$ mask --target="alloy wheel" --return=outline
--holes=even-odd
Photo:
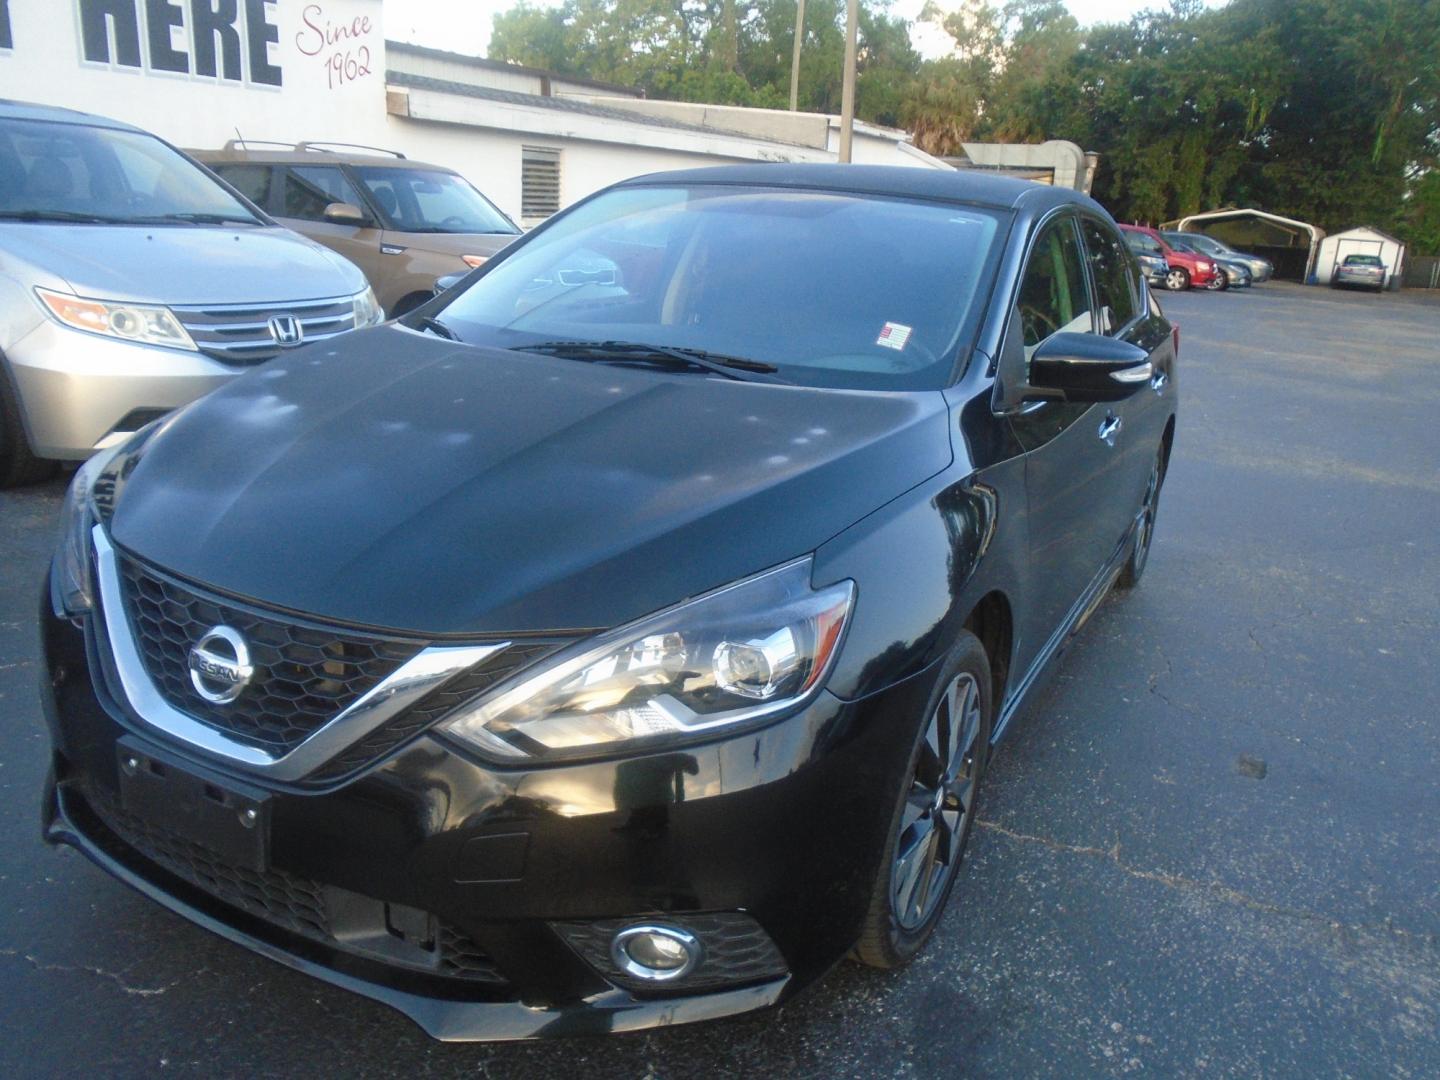
[[[1168,270],[1165,280],[1166,286],[1170,291],[1183,291],[1188,285],[1188,277],[1183,270],[1175,269]]]
[[[973,816],[981,748],[977,743],[982,724],[980,687],[972,674],[963,671],[950,683],[931,715],[903,811],[891,874],[892,908],[902,929],[913,930],[925,924],[944,897],[950,878],[956,871]]]
[[[1158,455],[1151,472],[1142,504],[1141,519],[1136,540],[1134,560],[1134,573],[1137,578],[1145,566],[1153,537],[1156,518],[1161,477],[1161,459]]]

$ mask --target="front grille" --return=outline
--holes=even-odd
[[[479,667],[454,677],[410,708],[347,748],[306,778],[311,781],[322,782],[338,779],[362,768],[403,743],[461,704],[478,696],[558,648],[558,643],[524,643],[514,645],[493,656]]]
[[[287,303],[270,303],[241,306],[229,305],[178,307],[171,308],[201,352],[225,363],[237,365],[253,365],[274,357],[282,350],[271,331],[269,319],[279,316],[293,316],[299,323],[302,333],[302,343],[324,340],[354,328],[354,300],[348,297]]]
[[[414,948],[414,958],[409,962],[351,947],[334,934],[326,896],[332,890],[322,884],[273,867],[261,872],[231,865],[206,848],[124,810],[116,799],[93,789],[86,792],[86,802],[113,839],[145,859],[221,901],[277,927],[340,950],[389,961],[437,975],[477,983],[502,984],[506,981],[484,949],[464,932],[436,918],[432,942]]]
[[[651,993],[689,993],[701,988],[741,985],[779,977],[787,972],[786,962],[771,938],[753,917],[741,911],[702,914],[654,915],[655,922],[682,927],[700,939],[702,959],[690,973],[671,982],[658,983],[635,978],[616,967],[609,948],[614,935],[624,927],[650,921],[642,917],[581,922],[558,922],[551,925],[576,952],[611,982],[629,989]]]
[[[278,754],[288,753],[418,653],[425,641],[385,638],[301,623],[206,593],[121,554],[118,561],[129,622],[150,678],[169,704],[241,742]],[[240,632],[249,646],[255,671],[252,683],[237,700],[222,707],[209,703],[196,692],[190,679],[189,652],[210,629],[223,623]]]

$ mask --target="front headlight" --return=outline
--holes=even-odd
[[[77,616],[92,610],[94,597],[90,555],[92,529],[97,524],[108,525],[126,483],[143,456],[145,444],[169,421],[161,419],[142,427],[120,444],[94,453],[77,471],[67,491],[60,513],[58,547],[52,561],[52,579],[55,593],[66,615]]]
[[[1211,270],[1212,266],[1210,262],[1198,259],[1196,265],[1198,270],[1205,271]]]
[[[128,341],[195,351],[196,347],[189,334],[167,307],[89,299],[36,287],[36,293],[49,313],[62,324],[81,331]]]
[[[384,314],[372,289],[368,287],[364,291],[353,296],[354,312],[354,328],[361,328],[376,325],[384,321]]]
[[[442,729],[489,757],[514,763],[615,753],[754,723],[800,704],[819,689],[838,650],[854,595],[854,582],[844,581],[817,591],[811,588],[811,560],[807,558],[744,580],[603,635],[556,657],[537,673],[467,706]]]
[[[97,518],[93,500],[97,484],[122,448],[117,446],[96,453],[83,464],[72,479],[61,508],[58,547],[52,562],[52,577],[55,591],[66,614],[74,616],[90,611],[93,606],[93,588],[90,559],[90,532]]]

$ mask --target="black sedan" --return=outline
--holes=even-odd
[[[1144,570],[1174,435],[1177,340],[1106,212],[1079,193],[975,174],[861,167],[762,165],[655,175],[614,186],[576,205],[398,323],[294,350],[91,460],[75,477],[43,605],[46,713],[54,748],[44,832],[181,915],[277,960],[397,1007],[439,1039],[495,1039],[628,1030],[739,1013],[783,1001],[847,954],[885,968],[909,962],[931,936],[955,884],[991,751],[1048,665],[1112,586],[1133,587]]]

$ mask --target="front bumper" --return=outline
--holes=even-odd
[[[135,344],[71,330],[47,319],[9,349],[5,356],[18,397],[21,416],[33,452],[41,458],[81,460],[166,412],[187,404],[224,384],[244,370],[220,363],[200,353]]]
[[[858,935],[883,843],[905,723],[921,709],[929,672],[858,703],[827,695],[770,727],[714,743],[622,760],[508,771],[483,765],[427,733],[356,778],[319,790],[257,782],[169,745],[111,694],[90,628],[56,616],[47,602],[41,607],[49,677],[43,696],[54,747],[53,775],[45,796],[45,838],[76,847],[103,869],[202,926],[294,968],[393,1006],[440,1040],[509,1039],[633,1030],[742,1013],[780,1003],[843,957]],[[270,826],[269,864],[259,871],[226,865],[211,852],[168,838],[119,804],[121,739],[145,756],[267,797]],[[730,938],[705,954],[728,959],[658,990],[627,980],[588,945],[628,922],[658,919]]]

